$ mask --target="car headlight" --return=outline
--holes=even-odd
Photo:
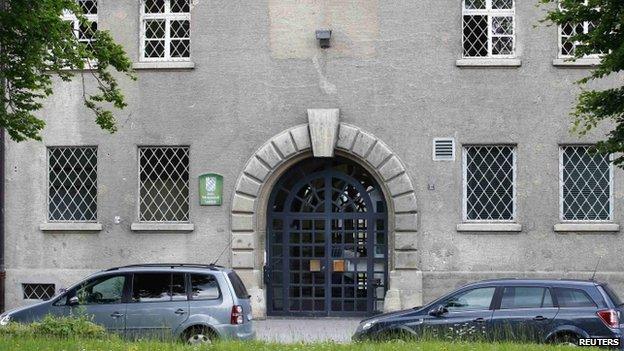
[[[7,315],[0,316],[0,326],[5,326],[10,322],[11,318],[11,316],[7,314]]]
[[[370,329],[377,321],[376,320],[372,320],[367,322],[362,325],[362,329],[363,331],[366,330]]]

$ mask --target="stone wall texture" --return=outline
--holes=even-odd
[[[83,107],[81,79],[55,83],[55,94],[46,100],[40,115],[47,123],[42,142],[7,142],[6,230],[7,306],[13,307],[30,302],[22,299],[21,283],[53,283],[62,288],[96,270],[124,264],[161,261],[211,262],[233,241],[218,263],[239,268],[259,307],[263,304],[261,273],[264,246],[263,209],[260,205],[278,174],[310,151],[306,109],[340,108],[340,127],[336,150],[364,164],[378,178],[392,204],[391,297],[391,305],[398,308],[429,301],[456,286],[476,279],[499,277],[590,277],[599,256],[603,256],[596,278],[609,281],[624,295],[622,232],[555,232],[552,227],[559,222],[559,144],[591,143],[603,137],[609,126],[605,125],[581,139],[570,133],[570,112],[580,88],[572,83],[588,74],[588,69],[552,65],[557,55],[557,28],[538,23],[545,12],[532,1],[516,1],[516,32],[519,67],[497,68],[463,68],[455,65],[461,54],[461,0],[391,1],[214,1],[194,0],[191,23],[192,69],[139,69],[137,82],[119,77],[130,106],[117,113],[119,131],[112,135],[99,130],[91,113]],[[520,232],[469,232],[457,230],[462,220],[462,173],[461,144],[511,143],[517,145],[517,220]],[[144,145],[190,145],[190,216],[193,231],[133,231],[130,226],[137,221],[137,147]],[[47,146],[95,144],[98,148],[98,222],[102,224],[102,231],[40,231],[47,218]],[[139,8],[136,0],[100,0],[99,26],[112,32],[134,61],[139,61]],[[224,201],[221,207],[199,207],[197,176],[212,172],[224,175]],[[455,137],[457,159],[453,162],[432,161],[433,137]],[[614,170],[614,223],[622,221],[624,178],[621,170]],[[332,47],[320,50],[313,31],[322,27],[332,28]],[[96,89],[89,76],[85,75],[87,89]],[[609,87],[614,81],[606,80],[597,85]]]

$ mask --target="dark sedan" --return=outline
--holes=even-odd
[[[621,347],[624,324],[619,324],[622,312],[622,303],[616,294],[605,284],[592,281],[566,280],[534,280],[503,279],[483,281],[467,285],[425,306],[376,316],[362,321],[353,336],[353,340],[383,340],[403,338],[430,338],[481,340],[487,341],[506,340],[529,342],[545,342],[578,344],[589,343],[593,345]]]

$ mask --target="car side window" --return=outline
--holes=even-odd
[[[596,307],[596,304],[594,302],[586,292],[580,289],[564,288],[554,288],[554,291],[559,307]]]
[[[123,295],[123,290],[126,278],[124,275],[119,275],[115,276],[107,276],[94,278],[87,281],[80,285],[73,293],[69,293],[68,296],[70,295],[78,297],[79,305],[110,304],[114,304],[121,303]]]
[[[549,289],[542,287],[504,287],[500,309],[539,308],[553,307],[552,298]]]
[[[448,299],[444,304],[446,309],[450,312],[466,310],[485,310],[489,309],[495,290],[495,287],[487,287],[483,288],[477,288],[462,292]]]
[[[185,278],[183,273],[172,273],[171,293],[171,297],[173,301],[183,301],[188,299],[186,291]]]
[[[220,296],[220,292],[219,285],[216,279],[213,275],[207,274],[191,274],[191,284],[192,290],[191,296],[192,300],[197,300],[218,299]]]
[[[155,302],[182,301],[187,300],[184,273],[135,273],[133,277],[132,297],[131,301],[134,303]]]

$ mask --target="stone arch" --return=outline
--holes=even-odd
[[[291,166],[304,158],[313,156],[308,123],[288,129],[276,135],[259,148],[247,162],[235,185],[230,212],[231,219],[230,226],[232,235],[231,256],[231,264],[239,273],[250,290],[255,317],[263,318],[266,314],[262,272],[265,255],[266,210],[269,195],[276,181]],[[414,306],[422,302],[422,276],[418,268],[419,264],[417,255],[416,234],[418,226],[416,194],[410,178],[402,161],[383,141],[373,135],[353,125],[340,122],[335,147],[336,153],[354,160],[366,168],[376,179],[383,191],[388,205],[388,220],[390,280],[389,289],[386,296],[385,310],[395,310],[410,305]]]

